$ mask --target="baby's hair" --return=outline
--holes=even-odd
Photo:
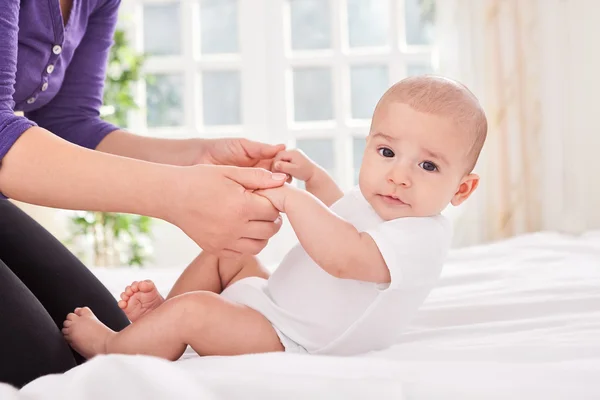
[[[445,77],[430,75],[423,75],[403,79],[387,90],[379,101],[375,109],[375,114],[381,106],[390,102],[399,102],[408,105],[416,111],[452,118],[457,125],[462,126],[474,138],[472,146],[468,153],[468,157],[470,161],[468,172],[472,171],[478,159],[487,135],[487,119],[483,109],[475,95],[463,84]]]

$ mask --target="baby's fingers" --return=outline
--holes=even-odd
[[[293,154],[291,151],[287,151],[286,150],[278,152],[274,158],[274,162],[283,161],[288,161],[288,162],[292,160]]]
[[[273,166],[274,172],[278,172],[285,173],[289,175],[294,176],[298,173],[298,169],[299,169],[297,165],[286,161],[275,161],[275,162]]]

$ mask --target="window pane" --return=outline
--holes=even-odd
[[[410,76],[415,76],[420,75],[431,74],[433,73],[433,69],[431,64],[409,64],[407,67],[407,75]]]
[[[362,137],[355,137],[353,140],[353,167],[354,181],[354,185],[357,185],[359,181],[359,176],[360,168],[362,161],[363,155],[366,145],[366,138]]]
[[[289,0],[290,4],[291,36],[291,45],[293,50],[323,49],[330,48],[331,44],[330,11],[330,2],[327,0]]]
[[[413,76],[431,74],[433,73],[433,69],[431,64],[409,64],[407,67],[407,76]]]
[[[241,123],[241,90],[240,75],[238,71],[205,71],[202,75],[202,87],[203,101],[204,125],[210,126],[215,125],[237,125]]]
[[[434,31],[434,26],[435,0],[405,0],[405,13],[406,19],[405,23],[406,29],[406,43],[409,45],[425,45],[433,43]]]
[[[331,70],[328,68],[298,68],[293,71],[294,117],[295,121],[316,121],[329,120],[333,119],[332,82]]]
[[[388,44],[389,28],[389,0],[348,0],[348,39],[350,47],[380,46]]]
[[[333,176],[333,172],[335,168],[335,164],[334,143],[332,139],[303,139],[297,140],[296,144],[297,148],[301,149],[306,155],[316,163],[325,169],[329,174]]]
[[[183,124],[184,117],[184,113],[182,97],[183,89],[183,77],[178,74],[156,74],[148,78],[146,91],[147,97],[147,126],[154,127],[179,126]]]
[[[351,114],[353,119],[371,119],[374,108],[382,94],[384,93],[388,85],[388,70],[387,66],[353,66],[350,71],[351,89]]]
[[[234,53],[238,52],[238,0],[201,0],[200,18],[201,40],[201,54],[213,54]]]
[[[169,55],[180,54],[180,7],[178,3],[170,3],[166,4],[148,4],[144,5],[143,19],[144,31],[144,47],[146,53],[154,55]]]

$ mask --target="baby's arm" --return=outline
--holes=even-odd
[[[289,151],[281,151],[275,158],[273,168],[274,172],[283,172],[297,179],[305,182],[306,190],[311,193],[324,203],[328,208],[343,196],[343,192],[341,190],[327,172],[320,167],[309,158],[301,150],[291,150]]]
[[[391,279],[389,270],[374,240],[366,233],[360,232],[351,224],[338,216],[330,210],[312,194],[298,189],[286,184],[280,188],[257,191],[256,193],[266,197],[282,212],[286,213],[295,232],[302,246],[313,260],[323,269],[331,275],[339,278],[350,279],[380,283],[389,283]]]
[[[332,178],[330,177],[328,173],[320,168],[317,168],[312,178],[305,182],[306,190],[315,196],[320,200],[328,207],[329,207],[337,201],[343,196],[343,193]]]

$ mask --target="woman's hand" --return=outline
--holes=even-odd
[[[239,138],[227,138],[225,139],[208,139],[202,141],[197,152],[198,156],[196,164],[225,165],[243,167],[256,167],[271,170],[272,163],[275,156],[281,151],[285,149],[285,145],[281,144],[277,145],[272,145]]]
[[[284,173],[292,177],[305,182],[309,182],[315,175],[315,172],[321,168],[309,158],[300,150],[295,149],[288,151],[280,151],[274,158],[272,170],[275,172],[279,172]]]
[[[253,190],[279,187],[284,183],[285,175],[272,173],[263,169],[255,168],[242,168],[226,166],[197,165],[179,170],[182,174],[174,183],[170,201],[171,207],[166,219],[179,227],[204,250],[224,256],[233,256],[241,254],[258,254],[267,244],[269,238],[279,231],[282,222],[277,209],[265,198],[254,193]]]

